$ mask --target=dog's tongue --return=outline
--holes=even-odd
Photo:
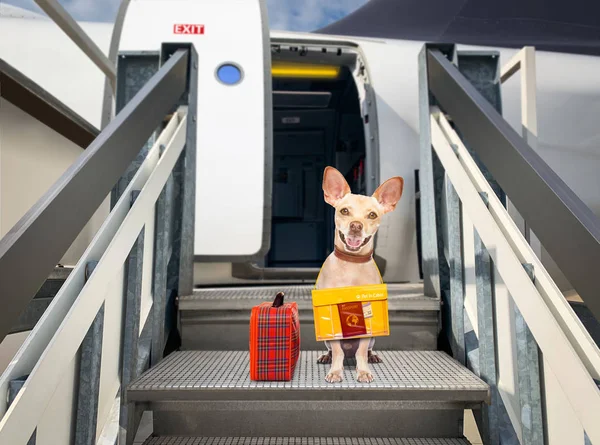
[[[360,246],[362,242],[362,238],[348,237],[346,239],[347,244],[351,247],[355,248]]]

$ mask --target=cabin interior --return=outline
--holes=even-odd
[[[324,48],[318,52],[292,46],[273,46],[272,56],[273,76],[273,174],[271,248],[265,260],[265,267],[282,268],[320,267],[333,248],[334,227],[333,210],[323,199],[322,176],[324,168],[329,165],[333,166],[345,175],[353,193],[365,193],[365,166],[366,150],[365,125],[368,121],[368,116],[362,117],[358,88],[352,72],[356,64],[357,58],[355,52]]]

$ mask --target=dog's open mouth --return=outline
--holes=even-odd
[[[339,235],[347,250],[354,252],[358,251],[368,243],[371,238],[371,236],[366,237],[366,238],[350,236],[350,235],[346,237],[340,230]]]

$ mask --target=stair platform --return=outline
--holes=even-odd
[[[329,366],[315,363],[320,353],[316,351],[302,351],[293,380],[289,382],[252,382],[249,377],[249,354],[245,351],[181,351],[172,354],[130,384],[127,393],[127,403],[140,404],[154,412],[154,433],[160,436],[219,436],[226,430],[230,436],[251,437],[333,436],[342,437],[460,437],[464,408],[476,409],[489,400],[489,386],[446,354],[438,351],[379,351],[383,363],[371,366],[375,380],[371,384],[357,383],[352,366],[345,366],[343,383],[329,384],[324,380]]]
[[[146,440],[143,445],[470,445],[470,442],[464,438],[363,438],[305,437],[262,437],[258,438],[236,437],[180,437],[164,436],[162,437],[151,437]]]
[[[257,304],[274,299],[278,292],[283,291],[286,295],[286,301],[297,301],[300,310],[307,309],[312,310],[312,293],[313,285],[273,285],[267,286],[219,287],[195,289],[192,295],[179,297],[179,310],[192,310],[199,309],[208,310],[235,309],[246,310]],[[439,300],[424,296],[422,283],[393,283],[387,284],[388,292],[388,305],[390,310],[439,310]]]
[[[249,313],[253,306],[273,299],[277,292],[282,291],[286,293],[286,301],[294,301],[298,303],[301,326],[301,340],[304,349],[319,349],[324,346],[315,339],[313,320],[311,285],[283,285],[275,286],[220,287],[196,289],[192,295],[180,297],[178,301],[180,330],[182,339],[182,350],[240,350],[247,349],[249,338]],[[424,296],[422,283],[388,284],[388,307],[391,335],[387,337],[379,337],[376,341],[376,350],[437,350],[437,341],[440,300]]]

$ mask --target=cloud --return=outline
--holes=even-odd
[[[271,29],[291,31],[313,31],[339,19],[363,5],[368,0],[267,0],[269,19]],[[58,0],[77,21],[92,21],[113,22],[121,0]],[[33,0],[0,0],[2,2],[40,13],[43,13]]]
[[[77,21],[90,21],[113,22],[119,5],[122,0],[58,0],[65,8]],[[46,15],[37,5],[34,0],[0,0],[0,2],[16,6],[39,13]]]
[[[331,23],[347,15],[366,3],[366,0],[267,0],[270,28],[275,30],[298,31],[302,32],[313,31]]]

